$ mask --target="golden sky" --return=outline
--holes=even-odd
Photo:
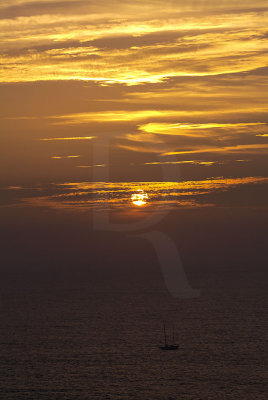
[[[9,0],[0,3],[0,36],[1,60],[0,79],[1,101],[1,182],[27,180],[31,181],[75,178],[85,180],[89,171],[81,168],[98,164],[114,169],[114,179],[156,179],[162,165],[179,166],[188,177],[233,176],[263,176],[267,170],[268,136],[267,119],[268,97],[267,65],[268,9],[267,1],[202,0],[132,1],[106,0],[91,1],[41,0],[37,1]],[[96,159],[108,146],[110,150],[110,159]]]

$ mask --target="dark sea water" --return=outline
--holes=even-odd
[[[197,400],[239,399],[267,400],[267,247],[267,214],[265,210],[230,208],[208,208],[174,211],[153,228],[166,233],[176,243],[190,286],[200,290],[200,296],[193,298],[176,298],[171,295],[163,279],[157,255],[149,241],[141,237],[115,232],[101,232],[93,229],[89,214],[63,213],[46,210],[10,210],[2,217],[3,225],[1,244],[1,268],[0,291],[1,299],[0,354],[0,398],[4,400],[70,400],[74,399]],[[162,325],[165,320],[169,336],[174,327],[179,350],[172,352],[160,351],[159,346],[163,344]]]

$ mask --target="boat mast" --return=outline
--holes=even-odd
[[[166,333],[165,322],[164,324],[164,336],[165,346],[167,346]]]

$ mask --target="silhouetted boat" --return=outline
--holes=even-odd
[[[175,344],[174,333],[174,326],[173,329],[173,342],[172,344],[168,344],[167,341],[166,329],[165,324],[163,324],[164,338],[164,346],[160,346],[160,349],[163,350],[176,350],[180,347],[179,346]]]

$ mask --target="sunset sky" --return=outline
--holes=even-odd
[[[0,391],[6,400],[53,399],[125,400],[210,399],[265,400],[267,381],[264,358],[267,331],[268,137],[268,0],[0,0],[0,306],[1,324]]]
[[[268,146],[268,118],[267,41],[268,9],[266,1],[230,0],[149,1],[129,0],[123,2],[118,0],[40,1],[8,0],[0,3],[1,64],[1,186],[18,185],[27,183],[81,181],[90,180],[94,164],[118,181],[146,181],[166,179],[163,167],[174,170],[174,177],[180,179],[204,179],[212,177],[262,177],[266,175]]]

